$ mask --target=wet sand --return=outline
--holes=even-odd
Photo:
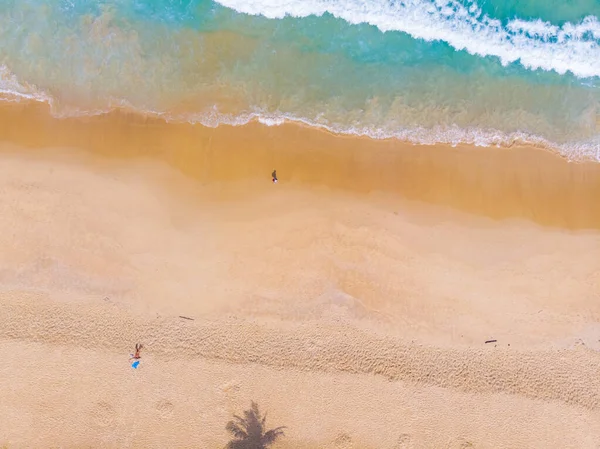
[[[255,399],[268,414],[268,424],[289,426],[280,448],[548,448],[598,448],[600,444],[600,206],[600,164],[569,163],[543,150],[527,148],[426,147],[339,137],[292,125],[270,128],[259,125],[217,129],[171,124],[123,113],[87,119],[56,120],[40,105],[0,107],[0,358],[0,443],[13,447],[221,447],[228,441],[224,423]],[[139,370],[129,367],[128,356],[137,341],[145,344]],[[281,182],[272,186],[269,175],[276,167]]]
[[[120,159],[146,157],[160,160],[201,182],[224,183],[265,179],[276,167],[281,180],[312,187],[324,187],[354,193],[384,192],[405,199],[446,206],[495,219],[524,218],[542,225],[573,229],[600,229],[600,163],[570,163],[546,150],[527,147],[497,148],[433,146],[413,146],[390,140],[386,141],[336,136],[328,133],[291,124],[275,127],[252,124],[242,127],[221,127],[213,129],[185,124],[166,124],[161,120],[120,112],[91,118],[58,120],[51,118],[45,105],[17,105],[0,106],[0,138],[22,146],[72,148],[91,150],[96,154]]]

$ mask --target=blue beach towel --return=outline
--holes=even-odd
[[[133,362],[131,366],[132,366],[132,368],[136,369],[138,366],[140,362],[137,360]]]

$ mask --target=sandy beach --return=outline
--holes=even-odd
[[[122,112],[84,119],[53,119],[45,106],[16,104],[0,106],[0,403],[0,444],[10,448],[223,448],[228,441],[225,423],[255,400],[268,415],[268,426],[287,425],[286,434],[274,448],[587,448],[600,449],[600,163],[571,163],[543,149],[416,146],[396,142],[342,137],[293,125],[207,128],[171,123]],[[132,369],[127,360],[136,342],[144,343],[139,369]],[[271,170],[277,169],[279,184],[271,184]]]

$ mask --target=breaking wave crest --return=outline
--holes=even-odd
[[[517,62],[530,69],[553,70],[560,74],[570,72],[581,78],[600,76],[600,23],[596,17],[588,16],[578,23],[564,23],[561,27],[538,19],[532,20],[515,19],[505,22],[486,16],[475,1],[469,1],[466,5],[455,0],[295,0],[288,1],[273,0],[217,0],[220,4],[245,14],[260,15],[273,19],[289,16],[299,18],[329,14],[353,24],[368,23],[384,31],[401,31],[421,40],[445,42],[457,50],[465,50],[473,55],[498,57],[504,65]]]

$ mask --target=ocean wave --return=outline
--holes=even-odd
[[[507,133],[495,129],[463,128],[456,125],[428,128],[420,127],[391,131],[373,127],[364,127],[323,124],[310,119],[283,113],[271,113],[256,111],[243,113],[236,115],[221,113],[216,108],[212,111],[203,113],[175,114],[158,111],[137,109],[126,101],[114,101],[111,106],[103,109],[86,110],[78,108],[56,109],[51,101],[30,98],[25,95],[12,98],[4,94],[0,96],[0,101],[19,101],[24,100],[42,101],[50,105],[50,112],[53,117],[63,119],[96,116],[119,110],[163,120],[168,123],[186,123],[213,128],[221,126],[242,126],[255,122],[268,126],[279,126],[288,123],[319,129],[333,134],[369,138],[377,140],[393,139],[417,145],[427,145],[446,144],[454,147],[465,144],[480,147],[496,147],[507,148],[518,145],[532,145],[553,152],[573,162],[593,161],[600,162],[600,138],[590,140],[560,144],[538,136],[522,132]]]
[[[596,17],[590,15],[578,23],[566,23],[559,27],[538,19],[529,21],[516,19],[504,23],[483,14],[481,9],[473,0],[464,5],[454,0],[233,0],[216,0],[219,4],[244,14],[259,15],[273,19],[283,18],[287,16],[295,17],[320,16],[327,13],[353,24],[367,23],[376,26],[382,31],[399,31],[407,33],[413,37],[429,41],[444,41],[457,50],[465,50],[473,55],[498,57],[504,66],[516,62],[530,69],[553,70],[560,74],[570,72],[579,78],[600,77],[600,23]]]
[[[166,122],[198,124],[207,127],[214,128],[220,126],[243,126],[255,121],[266,126],[279,126],[289,122],[326,131],[335,134],[370,138],[379,140],[394,139],[420,145],[447,144],[453,146],[468,144],[481,147],[508,147],[521,144],[537,146],[557,153],[570,160],[577,161],[589,160],[600,162],[600,135],[586,141],[563,143],[556,143],[542,137],[523,132],[503,132],[497,129],[465,128],[457,126],[415,127],[407,129],[388,129],[374,126],[346,125],[338,123],[331,123],[320,115],[317,120],[277,111],[272,113],[256,106],[250,111],[233,114],[220,112],[216,104],[210,111],[177,113],[147,109],[141,109],[125,99],[115,98],[107,98],[105,106],[92,109],[61,104],[50,94],[34,85],[21,82],[5,65],[0,65],[0,101],[33,101],[48,104],[52,116],[59,119],[96,116],[109,113],[115,110],[121,110],[161,119]]]
[[[52,104],[53,98],[48,94],[36,86],[25,83],[21,83],[15,75],[4,65],[0,65],[0,94],[3,100],[7,101],[23,99],[38,101]]]

